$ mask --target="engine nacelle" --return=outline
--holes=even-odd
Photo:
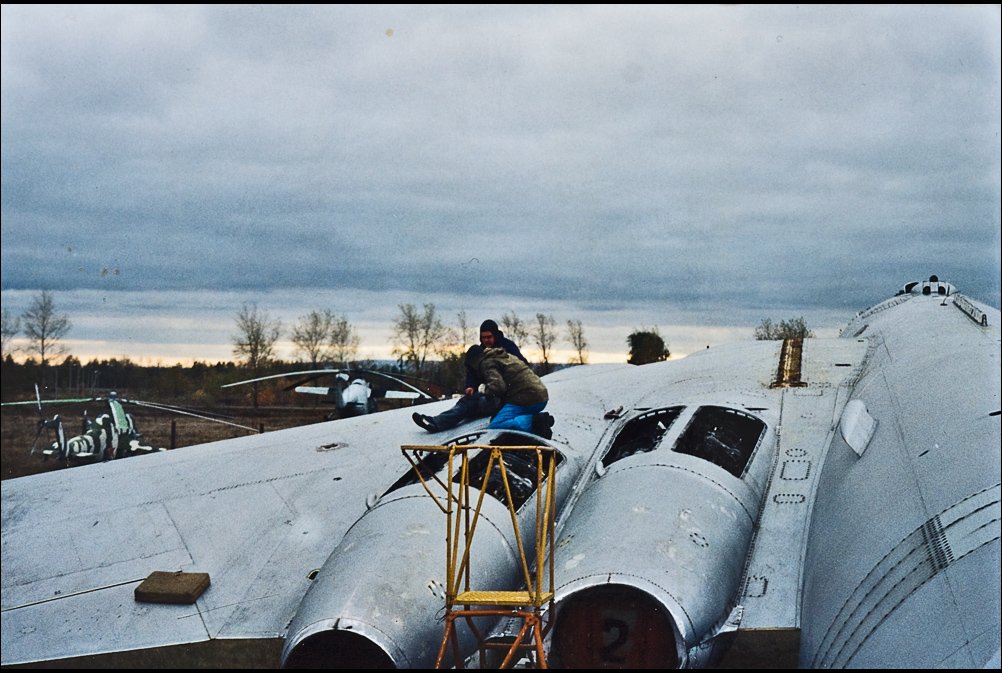
[[[410,472],[395,484],[351,527],[314,579],[289,627],[281,661],[285,668],[364,668],[369,667],[434,668],[443,639],[446,590],[447,518],[439,504],[446,501],[444,490],[429,477],[433,473],[444,482],[449,479],[441,459],[432,454],[422,468],[427,483],[443,492],[437,503]],[[499,492],[500,479],[490,477],[470,551],[470,586],[493,589],[523,585],[522,565],[510,513]],[[532,539],[536,529],[536,466],[517,465],[517,459],[505,455],[521,539]],[[456,620],[456,633],[464,659],[476,652],[478,641],[464,620]],[[470,459],[470,473],[479,473],[482,483],[488,449]],[[477,628],[489,632],[498,618],[478,617]],[[581,461],[563,460],[557,463],[558,475],[563,467],[574,466],[579,471]],[[446,648],[442,665],[454,666],[452,646]],[[570,491],[570,480],[564,485],[558,477],[558,492]],[[526,444],[526,437],[515,435],[516,444]],[[479,482],[470,486],[479,489]]]
[[[648,446],[638,449],[635,440],[614,444],[609,454],[621,453],[598,468],[601,476],[591,483],[577,502],[557,542],[556,607],[549,660],[554,666],[570,668],[658,668],[687,666],[705,640],[727,618],[740,583],[759,508],[761,489],[756,483],[756,462],[768,467],[775,441],[764,422],[746,413],[719,407],[704,407],[695,413],[678,408],[653,412],[642,418],[661,430],[636,432],[635,436],[649,436]],[[677,418],[686,431],[666,431]]]

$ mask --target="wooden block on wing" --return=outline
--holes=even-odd
[[[208,573],[201,573],[154,571],[136,587],[134,594],[137,601],[144,602],[183,604],[193,604],[211,583]]]

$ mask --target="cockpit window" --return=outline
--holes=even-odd
[[[606,467],[619,460],[640,453],[653,451],[657,446],[668,429],[681,413],[684,407],[678,406],[647,412],[633,419],[626,424],[617,436],[615,441],[602,460],[602,464]]]
[[[735,476],[740,477],[765,430],[765,424],[754,416],[732,409],[721,407],[707,406],[699,409],[693,417],[692,421],[675,446],[674,451],[700,458],[720,466]]]
[[[512,496],[513,507],[516,511],[534,494],[538,486],[537,481],[538,467],[536,451],[527,450],[514,450],[502,453],[508,481]],[[479,490],[482,486],[491,451],[484,449],[470,459],[469,470],[469,486]],[[495,463],[488,478],[486,492],[502,503],[506,502],[505,490],[499,467]],[[537,443],[523,436],[510,433],[502,433],[491,442],[494,446],[525,446]],[[542,465],[544,481],[548,476],[548,456],[544,453]],[[562,459],[560,452],[555,452],[555,464],[559,465]],[[453,481],[459,483],[458,474]]]
[[[416,467],[409,469],[392,485],[384,492],[383,496],[406,486],[419,483],[417,471],[419,471],[422,479],[426,481],[430,479],[444,467],[448,461],[448,454],[443,451],[425,451],[416,454],[417,460]],[[448,442],[447,446],[474,444],[483,433],[473,433],[460,437]]]

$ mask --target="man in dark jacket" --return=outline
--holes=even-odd
[[[536,433],[548,439],[552,437],[552,416],[543,411],[548,401],[548,392],[546,386],[528,365],[500,348],[485,348],[473,345],[467,352],[466,363],[477,371],[484,382],[480,387],[487,396],[502,399],[503,405],[489,425],[488,429],[509,429]]]
[[[435,416],[428,416],[415,412],[412,416],[415,423],[431,432],[438,432],[450,429],[464,422],[475,419],[492,416],[501,408],[501,400],[478,391],[479,386],[484,383],[478,371],[467,362],[464,395],[453,407]],[[485,320],[480,327],[480,345],[485,348],[498,348],[502,349],[527,365],[528,363],[516,344],[504,335],[494,320]]]

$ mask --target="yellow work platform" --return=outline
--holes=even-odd
[[[435,668],[441,668],[447,647],[452,644],[456,668],[463,668],[463,659],[455,629],[455,619],[464,619],[478,640],[481,668],[487,659],[486,650],[499,648],[497,643],[488,643],[473,622],[475,617],[505,617],[521,620],[523,625],[513,642],[501,645],[509,650],[500,665],[504,669],[512,663],[516,652],[535,652],[537,668],[547,668],[543,640],[549,625],[543,623],[543,606],[553,606],[554,560],[547,552],[553,542],[556,453],[552,447],[532,445],[520,446],[471,445],[402,446],[401,450],[412,465],[419,480],[447,516],[446,557],[445,628]],[[508,508],[519,556],[520,568],[526,591],[495,588],[479,590],[470,587],[471,546],[484,499],[496,469],[504,490],[491,492],[492,496],[502,501]],[[531,571],[522,538],[504,456],[505,452],[529,452],[536,457],[536,509]],[[444,451],[447,455],[446,481],[424,468],[417,455]],[[470,454],[489,450],[489,458],[479,487],[471,487]],[[445,505],[428,482],[435,481],[444,497]],[[548,586],[543,587],[544,565]]]

